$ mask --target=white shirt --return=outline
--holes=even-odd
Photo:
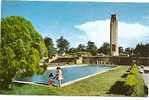
[[[62,70],[60,69],[59,69],[56,71],[57,75],[57,80],[63,80]]]

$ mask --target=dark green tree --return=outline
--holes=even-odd
[[[86,51],[86,46],[82,44],[79,44],[77,48],[78,51]]]
[[[48,56],[50,57],[54,56],[57,52],[55,47],[54,46],[52,39],[48,37],[45,37],[44,40],[46,47],[48,51]]]
[[[119,49],[119,54],[123,54],[124,50],[122,46],[120,46]]]
[[[47,54],[47,50],[45,46],[44,42],[41,36],[34,28],[30,21],[29,21],[22,17],[18,16],[11,16],[3,18],[2,17],[1,24],[1,43],[0,41],[1,46],[0,51],[1,51],[0,64],[0,88],[8,88],[11,83],[13,78],[18,77],[23,77],[30,76],[35,73],[43,72],[44,71],[42,67],[39,66],[40,59],[44,56],[48,55]]]
[[[134,52],[136,56],[141,57],[149,57],[149,43],[145,44],[139,43],[141,44],[137,44],[135,49]]]
[[[77,53],[79,51],[75,48],[70,48],[69,51],[69,53]]]
[[[57,42],[58,53],[61,54],[62,54],[68,51],[69,47],[69,42],[65,39],[64,39],[62,35],[56,42]]]
[[[98,50],[99,53],[102,53],[106,55],[110,55],[110,44],[106,42],[103,43],[103,44]]]
[[[97,53],[97,48],[94,42],[88,41],[87,46],[87,48],[86,48],[88,52],[90,52],[94,57]]]
[[[131,48],[127,47],[129,48],[125,48],[125,54],[129,54],[127,55],[132,56],[134,52],[134,50],[135,49]]]

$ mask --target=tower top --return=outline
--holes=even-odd
[[[116,21],[116,14],[112,14],[111,17],[111,21]]]

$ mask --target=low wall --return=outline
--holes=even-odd
[[[55,60],[50,63],[57,63],[70,64],[75,64],[76,63],[76,59],[78,58],[74,57],[60,57]]]
[[[125,65],[131,65],[134,60],[138,65],[142,65],[149,66],[149,57],[124,57],[116,56],[118,57],[114,56],[116,57],[106,56],[108,57],[83,57],[83,63],[86,64],[110,64]]]
[[[149,66],[149,57],[129,57],[113,56],[114,57],[108,56],[102,57],[96,56],[93,56],[89,57],[81,57],[83,58],[77,57],[79,58],[75,57],[61,57],[51,62],[52,63],[56,63],[71,64],[82,64],[80,63],[85,64],[109,64],[124,65],[131,65],[133,61],[134,62],[135,61],[138,65],[142,65]],[[81,60],[83,61],[80,61]]]

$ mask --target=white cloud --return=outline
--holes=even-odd
[[[118,37],[119,37],[118,39],[119,45],[126,47],[129,46],[134,46],[139,42],[148,42],[149,36],[149,26],[147,26],[137,23],[128,23],[119,21],[118,24]],[[74,27],[85,33],[85,35],[87,35],[88,40],[90,40],[96,43],[96,44],[99,48],[103,43],[104,42],[109,42],[110,40],[110,20],[95,20],[97,21],[92,21],[86,22],[80,25],[77,25]]]
[[[144,21],[149,22],[149,14],[148,16],[144,16],[143,19]]]

